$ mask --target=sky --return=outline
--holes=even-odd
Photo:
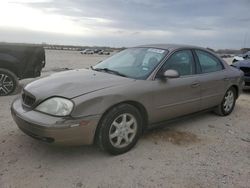
[[[162,43],[168,43],[189,44],[218,49],[223,48],[236,49],[244,47],[250,47],[250,0],[145,0],[0,0],[0,41],[5,42],[43,43],[54,44],[77,45],[90,45],[120,47],[129,47],[143,44]]]

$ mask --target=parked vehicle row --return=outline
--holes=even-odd
[[[106,55],[110,55],[110,52],[108,51],[103,50],[99,49],[93,49],[95,50],[90,49],[86,49],[82,51],[79,53],[84,54],[93,54]]]
[[[112,154],[120,154],[128,151],[133,148],[144,131],[164,122],[201,111],[210,110],[221,116],[229,115],[233,111],[235,103],[241,92],[243,81],[243,72],[230,66],[222,59],[210,51],[196,46],[170,45],[147,45],[126,49],[112,56],[89,69],[75,70],[59,73],[40,79],[29,84],[24,88],[20,97],[13,102],[11,109],[13,118],[21,130],[28,135],[36,139],[52,144],[79,145],[97,143],[99,147]]]
[[[223,58],[229,58],[234,57],[232,55],[228,54],[221,54],[220,57]]]
[[[41,47],[33,46],[29,46],[9,44],[2,44],[0,47],[0,96],[3,96],[11,94],[15,91],[18,85],[18,80],[26,78],[30,78],[39,77],[42,69],[45,65],[45,50]]]

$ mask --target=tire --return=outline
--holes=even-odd
[[[235,105],[236,99],[236,90],[232,87],[230,88],[229,88],[224,96],[222,101],[220,105],[217,106],[214,112],[218,115],[222,116],[226,116],[230,114],[233,110]]]
[[[0,68],[0,96],[6,96],[12,94],[16,89],[18,85],[18,79],[16,75],[12,72],[6,69],[4,69]]]
[[[140,113],[137,108],[131,105],[127,104],[121,104],[108,111],[100,121],[97,136],[97,141],[100,148],[113,155],[117,155],[122,154],[128,151],[134,147],[142,133],[142,118]]]

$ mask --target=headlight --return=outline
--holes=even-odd
[[[74,103],[69,100],[64,98],[57,97],[53,97],[53,98],[48,99],[36,107],[36,110],[42,112],[53,115],[58,116],[66,116],[70,114],[72,110],[74,105],[72,104]]]

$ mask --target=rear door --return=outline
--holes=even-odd
[[[216,106],[217,105],[221,102],[223,97],[225,93],[226,85],[227,78],[225,69],[223,65],[217,57],[210,53],[206,51],[200,50],[195,50],[195,52],[197,63],[197,67],[199,74],[197,75],[199,79],[199,81],[201,85],[201,109],[205,109]]]
[[[174,118],[183,115],[198,111],[200,110],[200,86],[199,82],[196,77],[195,72],[195,62],[191,50],[180,50],[176,52],[168,59],[160,70],[160,73],[165,71],[171,69],[175,70],[179,72],[180,76],[179,78],[169,78],[165,79],[159,78],[154,80],[151,84],[154,108],[152,115],[154,121],[161,121]]]

